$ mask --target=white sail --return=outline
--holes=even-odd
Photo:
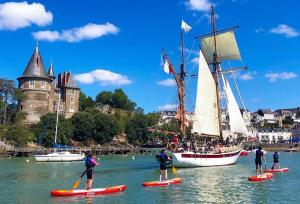
[[[216,35],[216,44],[218,60],[222,61],[230,59],[239,60],[241,59],[237,43],[235,37],[234,32],[232,31],[231,31],[219,34]],[[215,43],[214,36],[210,36],[201,39],[201,48],[203,51],[203,53],[208,64],[214,63]]]
[[[248,136],[249,134],[249,133],[245,124],[245,122],[241,114],[241,112],[232,91],[227,79],[225,78],[223,74],[222,75],[223,82],[224,84],[224,88],[227,98],[227,106],[228,110],[229,118],[230,131],[233,133],[240,133]]]
[[[200,49],[199,58],[199,64],[198,79],[197,92],[195,110],[195,117],[193,125],[193,132],[200,134],[213,135],[220,136],[220,131],[218,115],[216,84],[208,65],[201,50]]]

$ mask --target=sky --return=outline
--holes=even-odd
[[[53,63],[55,74],[65,71],[71,71],[81,89],[85,94],[94,98],[100,92],[105,90],[112,91],[117,88],[122,88],[128,96],[147,112],[175,108],[177,102],[176,87],[172,76],[165,73],[160,66],[160,57],[162,47],[166,50],[174,66],[178,71],[180,62],[180,36],[182,19],[193,28],[184,35],[186,69],[189,74],[197,74],[197,57],[199,49],[199,42],[193,37],[210,32],[209,13],[210,3],[214,4],[217,17],[217,28],[221,29],[239,25],[236,36],[242,58],[242,62],[233,62],[233,64],[247,66],[248,70],[237,72],[237,82],[246,107],[252,111],[262,108],[278,109],[295,107],[299,106],[300,96],[299,92],[300,46],[300,14],[298,10],[300,6],[300,2],[296,0],[283,1],[263,0],[216,0],[212,2],[205,0],[130,0],[126,1],[114,0],[68,0],[0,1],[0,78],[14,79],[21,76],[38,41],[39,49],[46,69]],[[186,99],[188,110],[192,110],[195,102],[195,94],[197,79],[187,75]]]

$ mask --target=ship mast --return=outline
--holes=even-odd
[[[180,128],[184,137],[186,136],[186,124],[184,100],[185,93],[184,92],[184,81],[186,76],[184,60],[184,41],[183,36],[184,34],[182,30],[181,33],[181,56],[180,73],[178,74],[173,67],[173,66],[163,48],[162,53],[162,54],[164,58],[168,63],[169,64],[170,72],[173,73],[174,78],[176,82],[178,88],[178,92],[179,106],[177,113],[177,117],[179,121]]]
[[[219,65],[220,63],[218,59],[217,50],[216,33],[217,35],[216,23],[216,19],[213,4],[211,7],[211,16],[212,32],[214,40],[214,51],[213,60],[214,58],[213,67],[214,77],[216,85],[217,106],[218,110],[218,118],[220,134],[220,138],[221,140],[223,139],[222,135],[221,116],[220,100],[219,85],[219,74],[220,70]]]
[[[181,32],[181,56],[182,60],[180,66],[180,72],[179,76],[180,82],[180,86],[178,86],[178,92],[179,104],[179,108],[178,112],[179,118],[180,127],[182,131],[183,136],[186,136],[186,132],[185,117],[185,113],[184,98],[185,94],[184,93],[184,82],[186,74],[185,72],[184,55],[184,34],[182,30]]]

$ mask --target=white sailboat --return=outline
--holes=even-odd
[[[38,162],[63,162],[78,161],[82,161],[85,157],[85,155],[83,153],[77,154],[72,153],[68,151],[63,151],[57,152],[55,148],[53,153],[42,155],[34,155],[35,160]],[[56,126],[55,133],[54,144],[56,144],[57,140],[58,122],[59,113],[60,105],[60,99],[61,97],[59,93],[59,95],[57,108],[56,121]]]
[[[234,33],[232,29],[220,32],[216,31],[215,24],[215,14],[212,6],[212,33],[201,38],[201,49],[199,52],[199,61],[198,80],[194,119],[192,129],[193,133],[200,137],[213,138],[217,141],[219,138],[224,137],[222,129],[219,89],[219,77],[221,76],[223,83],[223,88],[226,95],[226,100],[229,117],[229,136],[233,137],[238,135],[249,136],[248,131],[240,111],[239,107],[228,82],[220,65],[223,60],[239,60],[241,59],[238,47],[235,38]],[[173,165],[176,167],[203,167],[229,165],[234,164],[238,158],[242,149],[241,144],[223,146],[218,144],[214,148],[200,147],[200,151],[182,151],[172,150]],[[178,114],[182,132],[185,137],[185,127],[186,121],[183,103],[184,101],[184,79],[185,73],[183,59],[182,61],[180,74],[177,74],[166,54],[163,54],[177,83],[178,87],[178,95],[180,103]],[[230,73],[234,70],[226,70]],[[212,64],[212,69],[208,66]],[[183,41],[182,43],[182,51],[183,49]],[[183,76],[182,78],[177,76]]]

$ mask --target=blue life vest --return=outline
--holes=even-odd
[[[87,169],[88,168],[89,169],[94,167],[95,166],[92,162],[91,160],[93,159],[91,157],[87,157],[85,161],[85,165]]]

